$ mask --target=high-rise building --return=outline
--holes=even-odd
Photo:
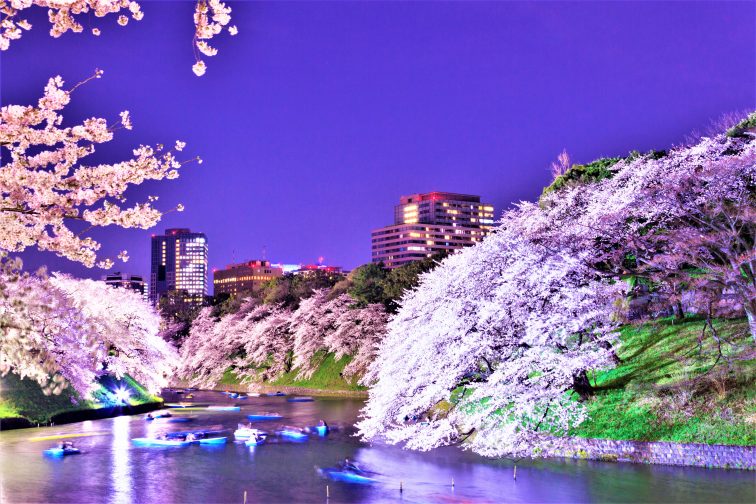
[[[142,276],[119,272],[106,273],[101,279],[107,284],[117,288],[124,288],[136,291],[141,295],[144,300],[148,300],[148,293],[147,284]]]
[[[202,304],[207,293],[208,242],[204,233],[192,232],[187,228],[166,229],[164,235],[152,236],[150,291],[150,302],[157,304],[160,298],[174,291],[177,297],[176,301],[197,305]]]
[[[413,261],[429,257],[440,252],[456,250],[477,243],[490,233],[493,224],[494,210],[492,205],[480,202],[480,196],[441,192],[423,193],[400,197],[400,204],[394,207],[394,224],[372,231],[372,263],[382,263],[388,268],[395,268]]]
[[[253,292],[257,290],[266,282],[275,278],[283,275],[283,268],[271,264],[268,260],[252,260],[242,263],[228,265],[225,269],[214,270],[213,275],[214,295],[224,294],[237,295],[246,292]]]

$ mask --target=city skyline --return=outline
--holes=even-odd
[[[143,20],[119,28],[113,19],[100,36],[66,34],[52,43],[45,29],[33,29],[2,55],[0,97],[3,103],[35,103],[48,77],[59,73],[71,86],[103,66],[104,77],[77,89],[65,118],[72,123],[91,116],[117,118],[120,110],[131,110],[134,131],[119,131],[114,141],[99,147],[91,162],[118,160],[141,143],[187,141],[186,157],[201,156],[205,163],[185,166],[178,180],[150,183],[128,193],[132,202],[157,194],[159,208],[167,210],[182,202],[186,212],[169,214],[151,230],[101,229],[91,235],[103,242],[102,254],[113,258],[125,248],[132,259],[113,268],[145,275],[149,272],[149,236],[167,228],[187,227],[204,231],[212,243],[209,270],[261,254],[280,262],[314,262],[319,255],[348,269],[370,262],[370,230],[387,224],[385,210],[401,195],[435,190],[479,194],[496,207],[496,216],[520,200],[534,200],[550,179],[548,164],[566,147],[574,162],[674,146],[722,113],[756,106],[756,48],[733,42],[754,39],[755,12],[748,4],[609,3],[598,9],[581,3],[367,4],[282,4],[230,3],[240,35],[219,41],[220,52],[201,79],[194,79],[185,41],[191,39],[191,3],[151,2]],[[42,265],[82,277],[99,278],[105,270],[88,269],[45,252],[21,253],[30,271]],[[35,27],[47,24],[44,8],[29,16]],[[680,45],[678,40],[697,40],[701,43]]]

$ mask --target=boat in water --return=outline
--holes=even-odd
[[[193,441],[187,441],[186,438],[135,438],[131,440],[135,446],[148,447],[182,447],[191,445]]]
[[[207,409],[213,411],[240,411],[240,407],[238,406],[208,406]]]
[[[258,446],[262,444],[266,441],[267,437],[267,434],[263,433],[259,434],[251,437],[245,441],[245,445],[250,447],[253,446]]]
[[[57,457],[64,457],[64,456],[81,454],[81,451],[79,449],[72,446],[67,446],[65,447],[54,447],[46,450],[45,449],[43,453],[48,456]]]
[[[377,483],[379,481],[362,473],[343,469],[341,468],[324,468],[318,470],[321,475],[335,481],[339,481],[348,483],[368,485]]]
[[[306,441],[310,437],[299,429],[292,427],[287,427],[277,432],[279,435],[284,438],[297,441]]]
[[[254,428],[250,426],[241,426],[235,430],[234,435],[235,439],[248,439],[253,437],[257,435],[266,435],[266,433],[258,429]]]
[[[312,402],[315,400],[311,397],[307,396],[293,396],[295,397],[291,397],[287,398],[287,402]]]
[[[264,413],[252,414],[248,414],[247,417],[250,421],[260,421],[277,420],[282,418],[282,415],[276,413],[272,413],[266,412]]]

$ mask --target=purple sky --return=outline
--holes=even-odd
[[[106,75],[76,92],[66,118],[74,122],[92,116],[116,119],[119,110],[131,110],[135,130],[122,131],[91,160],[112,162],[125,158],[138,143],[187,141],[187,155],[202,155],[205,164],[187,166],[178,180],[156,183],[131,192],[135,198],[157,193],[164,209],[184,202],[187,211],[166,216],[157,229],[186,226],[209,235],[211,268],[261,255],[264,246],[271,261],[310,262],[323,255],[326,262],[352,268],[370,260],[370,229],[392,223],[392,208],[401,194],[438,190],[479,194],[499,211],[520,200],[535,198],[549,181],[548,165],[564,147],[576,162],[588,162],[598,157],[671,146],[724,112],[756,108],[756,3],[750,2],[542,2],[405,3],[357,2],[230,2],[239,36],[218,39],[219,56],[208,59],[208,74],[198,79],[191,73],[192,2],[143,2],[144,20],[118,28],[113,17],[91,20],[104,34],[68,34],[59,39],[50,38],[44,9],[30,17],[35,27],[1,56],[1,103],[35,103],[49,75],[61,74],[71,85],[102,67]],[[109,228],[94,233],[108,255],[126,247],[132,258],[121,270],[148,274],[150,231]],[[85,277],[102,274],[45,253],[24,253],[28,268],[44,264]]]

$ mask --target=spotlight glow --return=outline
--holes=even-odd
[[[116,390],[115,389],[114,393],[116,397],[120,402],[125,404],[128,400],[129,399],[131,394],[129,390],[125,388],[120,388]]]

